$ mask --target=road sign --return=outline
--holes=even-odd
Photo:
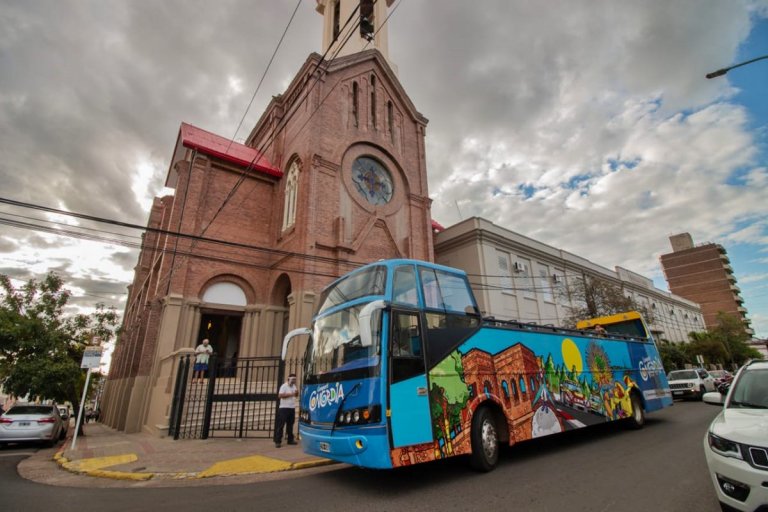
[[[85,348],[80,368],[87,369],[97,369],[100,367],[101,359],[103,351],[101,347],[95,346],[90,346]]]
[[[701,365],[705,364],[704,363],[704,359],[702,355],[697,355],[696,358],[697,362]]]

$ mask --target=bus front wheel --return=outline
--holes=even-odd
[[[630,395],[632,410],[632,414],[628,421],[629,426],[633,429],[640,429],[644,426],[645,422],[645,412],[640,398],[636,392],[634,392]]]
[[[499,438],[496,423],[492,413],[487,407],[483,407],[474,414],[471,430],[471,443],[472,447],[471,462],[472,467],[478,471],[487,472],[495,468],[497,464],[499,456]]]

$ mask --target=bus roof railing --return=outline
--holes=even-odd
[[[628,335],[609,331],[603,335],[596,334],[594,330],[588,329],[577,329],[562,327],[558,327],[550,324],[544,325],[537,324],[534,322],[523,322],[515,320],[501,320],[494,317],[483,317],[483,323],[487,326],[492,326],[517,329],[522,330],[533,330],[539,332],[548,332],[559,333],[577,336],[621,340],[646,342],[650,339],[646,337]]]

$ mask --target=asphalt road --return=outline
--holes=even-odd
[[[205,511],[222,512],[232,510],[304,511],[327,510],[399,511],[504,510],[537,511],[613,511],[716,512],[719,508],[707,471],[701,441],[709,423],[720,409],[700,402],[676,402],[675,406],[649,416],[646,427],[639,431],[626,430],[614,425],[603,425],[527,443],[505,451],[499,466],[494,472],[483,474],[474,473],[461,458],[392,471],[377,471],[341,466],[307,475],[292,474],[268,481],[211,486],[202,481],[179,488],[79,488],[46,486],[19,478],[15,465],[32,451],[28,448],[0,450],[0,502],[3,511],[69,510],[88,511]]]

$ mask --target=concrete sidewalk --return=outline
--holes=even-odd
[[[68,437],[53,458],[65,470],[94,477],[124,480],[188,479],[270,473],[315,467],[334,463],[327,459],[312,457],[303,453],[299,445],[284,444],[277,449],[271,439],[238,439],[174,440],[168,437],[160,438],[141,433],[128,434],[114,430],[99,423],[90,423],[85,426],[85,436],[78,436],[76,448],[72,450],[72,438]]]

